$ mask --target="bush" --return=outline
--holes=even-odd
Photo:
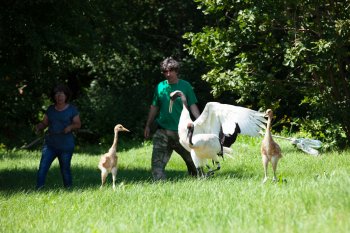
[[[300,127],[300,132],[314,137],[323,142],[323,150],[334,149],[341,149],[347,147],[347,139],[344,131],[343,130],[341,125],[332,123],[326,118],[322,118],[318,119],[306,119],[301,122]]]

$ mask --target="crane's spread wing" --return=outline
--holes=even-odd
[[[263,113],[246,108],[242,107],[214,102],[210,102],[206,104],[206,105],[201,115],[197,119],[194,123],[195,127],[194,126],[195,133],[213,133],[219,135],[220,130],[222,129],[223,133],[227,135],[231,135],[235,132],[236,124],[237,123],[240,129],[240,133],[245,135],[254,136],[258,136],[260,130],[266,128],[265,124],[266,120]]]

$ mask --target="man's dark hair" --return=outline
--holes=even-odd
[[[173,57],[167,57],[169,58],[165,58],[160,64],[160,68],[162,72],[164,72],[168,70],[171,70],[176,72],[177,73],[178,73],[180,66],[179,62],[172,58]]]

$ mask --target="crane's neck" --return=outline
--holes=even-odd
[[[186,97],[183,95],[181,95],[181,100],[183,105],[183,109],[180,116],[180,121],[181,123],[181,119],[188,121],[190,118],[191,120],[189,111]],[[185,126],[188,122],[185,122],[187,123],[184,123]]]
[[[265,134],[265,138],[269,138],[268,139],[272,138],[271,133],[271,127],[272,117],[270,116],[268,116],[267,125]]]
[[[178,128],[178,132],[180,140],[181,141],[184,143],[188,144],[187,137],[188,137],[188,133],[187,124],[191,122],[192,122],[192,120],[190,116],[190,114],[187,107],[187,102],[186,97],[181,97],[181,98],[183,105],[183,109],[182,109],[179,121]]]
[[[110,151],[113,150],[111,151],[116,151],[117,147],[118,137],[118,131],[115,131],[113,143],[110,149]]]
[[[188,106],[186,96],[185,98],[184,94],[181,95],[181,100],[183,104],[183,108],[187,109],[188,111]]]
[[[192,147],[193,145],[192,139],[193,135],[193,129],[191,128],[192,129],[188,129],[188,135],[189,143]]]

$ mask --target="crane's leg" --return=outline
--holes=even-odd
[[[224,161],[223,153],[224,155],[223,150],[223,145],[220,140],[220,148],[221,148],[218,154],[217,152],[217,155],[223,158]]]
[[[212,172],[217,171],[221,169],[221,166],[219,162],[217,161],[215,161],[215,163],[217,167],[217,168],[213,170],[214,171]]]
[[[268,179],[267,174],[268,163],[269,161],[267,155],[262,155],[262,161],[264,169],[264,177],[263,182],[264,184],[267,180]]]
[[[221,156],[224,160],[223,153],[224,155],[223,150],[223,146],[225,139],[225,135],[223,133],[222,128],[222,126],[219,134],[219,138],[220,150],[218,154],[216,155]]]
[[[221,168],[220,163],[217,161],[214,161],[213,159],[213,164],[215,162],[215,163],[217,167],[217,168],[213,170],[209,169],[211,170],[205,175],[208,177],[214,175],[214,172],[220,170]]]
[[[115,190],[115,185],[117,172],[117,168],[115,167],[114,166],[111,170],[113,182],[113,190]]]
[[[107,169],[103,168],[99,168],[101,169],[101,183],[100,190],[102,188],[106,181],[106,176],[107,178],[108,173]]]
[[[206,166],[208,170],[207,174],[205,175],[209,177],[210,176],[214,175],[214,173],[211,167],[207,164],[206,165]],[[213,162],[214,164],[214,161]]]
[[[197,170],[197,178],[199,179],[207,177],[205,175],[204,169],[201,165],[201,167],[198,167]]]
[[[276,174],[277,165],[279,158],[275,156],[272,156],[271,160],[273,171],[273,176],[274,174],[273,179],[274,183],[275,182],[277,181]]]

